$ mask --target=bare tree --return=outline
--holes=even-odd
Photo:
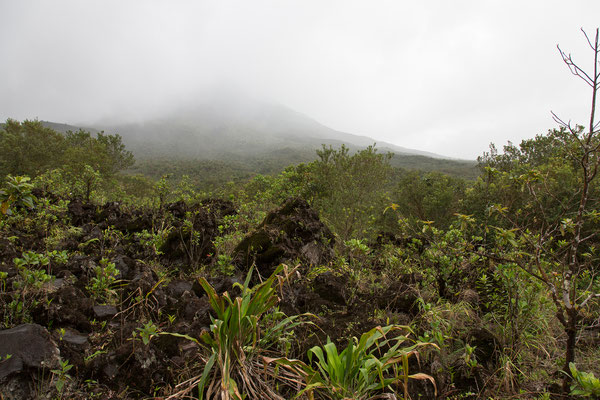
[[[582,29],[585,38],[594,55],[593,73],[587,72],[574,61],[571,55],[566,53],[558,46],[557,47],[564,62],[573,74],[585,82],[591,89],[591,108],[588,126],[572,125],[570,121],[566,122],[552,112],[553,119],[562,127],[566,129],[576,144],[569,152],[570,157],[577,162],[580,181],[578,207],[574,216],[562,221],[563,226],[568,225],[570,233],[565,252],[562,257],[563,270],[557,280],[549,275],[540,264],[537,269],[538,275],[551,290],[553,300],[557,308],[557,317],[564,328],[567,336],[564,371],[567,375],[563,383],[563,390],[567,391],[571,378],[569,364],[575,361],[576,343],[583,311],[590,301],[594,298],[600,297],[600,293],[589,292],[594,279],[589,280],[590,286],[586,288],[581,286],[581,278],[584,273],[590,273],[590,267],[581,255],[583,246],[596,237],[598,232],[584,232],[584,225],[590,217],[590,197],[591,185],[597,175],[600,164],[600,124],[595,121],[597,95],[600,88],[599,56],[600,52],[599,41],[599,29],[596,29],[595,39],[591,40],[587,33]]]

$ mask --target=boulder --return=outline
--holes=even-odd
[[[60,356],[59,350],[56,344],[52,339],[50,333],[42,326],[35,324],[23,324],[10,329],[0,331],[0,375],[0,383],[5,382],[10,375],[16,374],[30,368],[37,369],[45,368],[46,369],[56,368],[59,366]]]
[[[202,207],[187,208],[184,202],[178,202],[170,205],[168,209],[176,219],[174,223],[174,228],[168,234],[160,248],[164,260],[176,265],[184,270],[189,271],[201,264],[208,263],[211,259],[211,255],[215,253],[215,247],[213,242],[219,233],[218,228],[218,222],[216,216],[208,210]]]
[[[269,276],[279,264],[299,259],[305,268],[311,265],[325,264],[333,258],[334,235],[320,220],[316,211],[312,209],[304,199],[293,198],[287,200],[280,208],[268,214],[256,230],[243,239],[234,251],[234,264],[243,272],[247,272],[254,263],[258,272],[264,277]]]

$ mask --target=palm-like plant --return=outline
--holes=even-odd
[[[316,393],[328,399],[342,400],[393,399],[397,398],[393,386],[402,387],[404,398],[408,398],[407,388],[409,379],[425,379],[431,381],[435,387],[435,381],[431,376],[421,373],[409,374],[408,357],[418,354],[418,348],[424,346],[436,346],[435,344],[418,342],[408,347],[403,347],[409,339],[407,335],[401,334],[391,338],[386,337],[393,331],[404,330],[410,332],[410,327],[392,325],[384,327],[377,327],[363,334],[359,340],[352,338],[341,353],[329,339],[323,347],[315,346],[308,351],[309,365],[297,360],[282,358],[266,360],[285,366],[304,377],[305,387],[297,396],[306,394],[309,399],[314,399]],[[311,366],[316,364],[316,369]]]
[[[241,400],[245,398],[285,400],[275,389],[276,385],[268,381],[276,379],[283,381],[290,380],[285,373],[279,375],[273,366],[265,366],[258,355],[264,354],[270,344],[269,340],[302,323],[297,316],[287,317],[270,327],[268,332],[261,332],[261,321],[264,315],[272,310],[279,300],[276,290],[276,280],[280,284],[290,276],[294,270],[288,271],[286,266],[282,265],[265,281],[249,289],[251,269],[243,285],[236,284],[241,290],[241,296],[233,298],[226,292],[220,296],[204,278],[200,278],[200,283],[207,294],[211,306],[216,316],[211,318],[212,322],[210,330],[201,334],[200,340],[209,351],[203,373],[192,382],[197,386],[200,399]],[[283,276],[277,275],[283,271],[285,272]]]

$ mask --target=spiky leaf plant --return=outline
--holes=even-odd
[[[418,356],[418,348],[425,346],[437,346],[431,343],[414,342],[409,346],[405,346],[409,341],[408,335],[402,334],[387,338],[392,331],[411,331],[407,326],[390,325],[383,327],[376,327],[362,335],[360,341],[353,337],[341,352],[329,339],[323,347],[315,346],[308,351],[309,365],[297,360],[290,360],[285,358],[267,359],[269,363],[279,364],[303,376],[305,381],[305,388],[299,392],[297,397],[305,394],[310,399],[314,399],[316,394],[327,399],[336,400],[352,399],[356,400],[397,399],[394,386],[402,389],[404,398],[408,398],[408,379],[430,380],[435,388],[435,380],[430,376],[423,373],[410,374],[408,360],[410,356]]]

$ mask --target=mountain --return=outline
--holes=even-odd
[[[61,132],[82,128],[94,132],[104,131],[112,134],[117,133],[121,135],[125,144],[135,155],[137,163],[131,172],[137,172],[156,177],[169,173],[176,175],[189,174],[247,177],[257,173],[267,174],[279,172],[288,165],[316,160],[316,150],[323,145],[338,147],[343,144],[355,151],[374,144],[380,152],[393,152],[392,165],[406,169],[417,169],[425,171],[438,171],[471,179],[478,175],[475,161],[457,160],[427,152],[405,148],[366,137],[338,131],[330,128],[303,114],[281,105],[261,102],[243,96],[217,95],[207,99],[193,101],[163,114],[137,122],[117,122],[106,120],[92,124],[80,124],[76,126],[51,122],[42,122],[47,126]]]
[[[345,144],[353,150],[375,144],[377,140],[364,136],[360,136],[334,130],[302,114],[281,105],[256,101],[243,96],[216,96],[206,100],[199,100],[164,115],[141,122],[115,124],[108,121],[95,125],[94,128],[118,133],[123,136],[125,142],[138,158],[173,157],[181,159],[211,158],[216,159],[254,156],[286,148],[300,151],[308,149],[312,152],[323,144],[336,147]],[[406,148],[383,142],[377,142],[377,148],[384,152],[390,151],[396,154],[409,155],[419,155],[435,158],[448,158],[436,154]]]

